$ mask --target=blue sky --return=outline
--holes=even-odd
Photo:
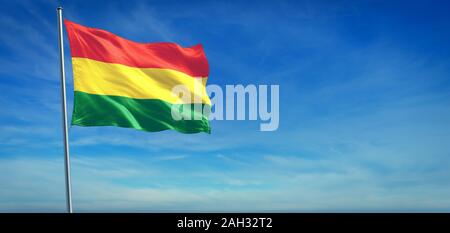
[[[209,84],[275,84],[280,85],[280,128],[273,132],[259,132],[259,121],[212,121],[212,135],[202,134],[186,135],[170,131],[149,133],[114,127],[70,127],[74,210],[80,212],[265,211],[333,212],[350,211],[426,211],[437,212],[450,210],[450,45],[449,1],[324,1],[198,1],[9,1],[1,0],[0,37],[0,212],[64,212],[65,204],[56,15],[56,6],[62,4],[66,18],[81,24],[104,29],[137,42],[171,41],[187,47],[202,42],[210,65]],[[73,86],[68,44],[66,38],[69,116],[72,108]]]

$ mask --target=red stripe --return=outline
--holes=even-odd
[[[99,61],[126,65],[131,67],[144,68],[163,68],[176,70],[187,74],[193,77],[208,77],[209,73],[209,68],[207,60],[201,44],[188,48],[184,48],[174,43],[138,43],[122,38],[107,31],[83,26],[64,19],[70,43],[71,55],[74,57],[87,58]]]

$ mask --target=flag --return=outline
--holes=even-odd
[[[208,119],[211,103],[205,88],[209,73],[209,66],[203,48],[201,44],[187,48],[182,47],[174,43],[139,43],[122,38],[107,31],[83,26],[70,21],[64,20],[69,39],[74,79],[74,104],[71,124],[81,126],[114,126],[130,128],[152,132],[170,129],[185,133],[210,132],[210,127]],[[179,85],[183,85],[185,92],[181,94],[173,93],[172,89]],[[174,119],[174,112],[179,114]]]

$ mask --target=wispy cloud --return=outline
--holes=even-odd
[[[213,134],[186,135],[173,132],[148,133],[113,127],[70,127],[75,210],[83,212],[114,211],[423,211],[448,211],[450,207],[449,153],[450,112],[448,50],[444,43],[447,33],[435,25],[446,24],[431,16],[429,24],[414,24],[414,35],[405,30],[407,20],[399,13],[391,16],[352,2],[332,3],[328,2],[232,3],[224,1],[184,3],[161,2],[132,4],[116,1],[104,6],[86,8],[76,2],[64,2],[65,15],[70,19],[89,26],[102,28],[132,40],[143,42],[172,41],[186,46],[204,43],[211,69],[210,83],[222,85],[242,83],[279,84],[281,93],[280,129],[275,132],[259,132],[255,122],[212,122]],[[0,116],[0,211],[64,211],[64,194],[59,85],[54,1],[28,1],[26,10],[17,13],[14,3],[4,4],[12,11],[1,11],[0,27],[4,33],[0,35],[0,102],[3,110]],[[70,56],[66,56],[69,94],[73,87],[70,69]],[[418,32],[426,32],[427,38],[421,38]],[[68,94],[70,110],[73,95]],[[427,27],[438,31],[429,33]]]
[[[301,164],[296,157],[276,156],[266,156],[267,161],[258,161],[252,170],[238,169],[230,173],[218,174],[211,173],[205,174],[209,179],[224,182],[215,186],[210,185],[202,187],[186,184],[179,186],[159,186],[157,180],[167,173],[152,172],[154,167],[147,163],[141,165],[138,160],[118,158],[94,158],[80,157],[74,160],[73,167],[74,203],[76,211],[86,212],[111,211],[154,211],[158,212],[177,211],[340,211],[362,210],[371,211],[385,210],[410,211],[417,209],[435,211],[448,210],[450,203],[444,194],[450,190],[445,186],[422,182],[409,182],[415,179],[394,175],[384,176],[385,181],[381,182],[377,174],[370,173],[363,167],[345,164],[333,164],[333,158],[326,162],[330,169],[342,169],[342,172],[316,172],[304,173]],[[64,211],[64,202],[63,163],[62,159],[42,159],[23,156],[19,158],[1,159],[0,168],[1,178],[0,207],[0,211]],[[183,178],[185,182],[201,179],[194,173],[184,171]],[[128,182],[147,177],[147,182],[130,186]],[[297,172],[292,172],[291,167],[299,164]],[[283,161],[273,166],[273,160]],[[397,181],[394,187],[385,185]],[[19,190],[23,191],[20,196],[14,196]],[[410,193],[407,198],[402,193],[406,191]],[[273,188],[267,188],[268,181]],[[325,166],[320,162],[317,166]]]

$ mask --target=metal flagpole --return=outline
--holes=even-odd
[[[66,96],[65,74],[64,61],[64,54],[63,33],[63,29],[62,12],[63,8],[59,6],[57,9],[58,24],[59,50],[60,54],[61,88],[62,103],[63,125],[63,132],[65,159],[64,158],[65,166],[65,175],[66,193],[67,209],[69,213],[73,213],[72,204],[71,186],[70,167],[69,140],[68,135],[67,113]]]

